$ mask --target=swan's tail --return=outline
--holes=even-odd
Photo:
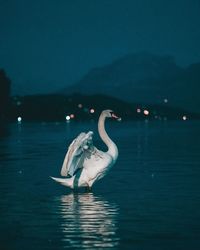
[[[57,178],[50,176],[50,178],[51,178],[55,181],[61,184],[62,185],[72,188],[73,188],[73,178]]]

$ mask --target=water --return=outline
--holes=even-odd
[[[81,131],[95,130],[95,145],[105,149],[97,134],[96,123],[48,123],[38,124],[26,123],[9,125],[10,135],[0,138],[0,249],[4,250],[41,249],[158,249],[200,249],[200,145],[199,135],[200,129],[200,122],[180,121],[178,122],[153,122],[111,123],[107,124],[108,132],[119,147],[119,159],[108,175],[93,187],[93,192],[88,193],[83,190],[76,192],[72,192],[66,188],[52,181],[49,176],[58,176],[67,147],[71,140]]]

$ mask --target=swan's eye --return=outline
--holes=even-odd
[[[111,111],[110,113],[111,117],[115,116],[114,112]]]

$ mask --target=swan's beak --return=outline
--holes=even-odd
[[[121,121],[121,117],[118,117],[116,114],[112,113],[112,118],[116,119],[117,121]]]

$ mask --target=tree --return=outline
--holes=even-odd
[[[8,109],[9,102],[10,98],[10,94],[11,82],[9,78],[7,76],[4,70],[2,69],[0,69],[0,119],[4,117],[6,112]]]

